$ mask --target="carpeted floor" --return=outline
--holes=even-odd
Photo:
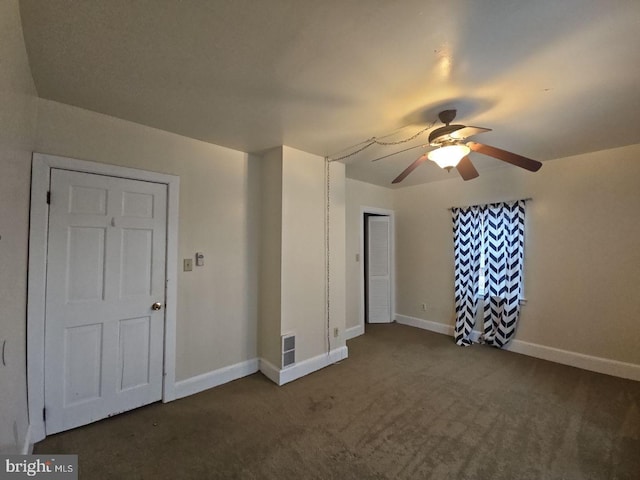
[[[467,479],[497,480],[554,479],[640,479],[640,383],[585,371],[487,347],[458,348],[449,337],[409,327],[394,324],[367,326],[367,334],[348,342],[349,359],[279,388],[259,373],[169,404],[155,404],[71,431],[53,435],[35,446],[35,453],[79,453],[80,479],[210,479],[219,478],[270,479]]]

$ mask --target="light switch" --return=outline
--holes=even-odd
[[[200,252],[198,252],[195,254],[196,262],[196,266],[204,266],[204,254]]]
[[[193,270],[193,262],[191,258],[187,258],[183,260],[183,271],[187,272]]]

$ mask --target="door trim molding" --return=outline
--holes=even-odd
[[[366,260],[364,253],[365,251],[364,244],[365,240],[364,235],[364,215],[369,214],[384,215],[389,217],[390,231],[390,242],[389,246],[391,255],[390,268],[391,302],[391,320],[393,321],[395,313],[396,297],[395,278],[396,274],[395,269],[395,214],[393,210],[384,209],[375,207],[360,206],[359,226],[360,246],[359,244],[360,272],[359,276],[360,290],[359,315],[359,330],[364,334],[365,328],[365,301],[364,268]]]
[[[45,308],[48,224],[48,205],[46,199],[50,183],[51,168],[53,168],[153,182],[167,185],[166,297],[163,382],[162,401],[167,402],[176,399],[175,384],[176,334],[178,262],[179,176],[171,175],[39,153],[34,152],[32,163],[27,307],[27,374],[29,423],[32,443],[40,441],[46,437],[43,415],[44,403],[44,380]]]

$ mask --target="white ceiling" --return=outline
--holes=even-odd
[[[476,139],[541,161],[640,142],[640,2],[636,0],[314,0],[20,0],[21,16],[32,71],[39,96],[247,152],[257,152],[283,144],[319,155],[337,157],[355,151],[363,141],[377,135],[391,141],[404,139],[435,121],[440,109],[458,108],[457,122],[494,129]],[[385,186],[422,152],[419,148],[373,163],[370,159],[426,142],[427,131],[415,141],[396,146],[375,146],[345,160],[348,176]],[[403,186],[451,177],[429,161],[408,177]],[[480,172],[504,164],[474,153],[471,158]]]

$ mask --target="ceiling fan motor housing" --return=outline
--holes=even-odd
[[[436,129],[429,134],[429,143],[431,146],[438,147],[460,143],[460,139],[457,139],[451,136],[452,133],[465,127],[464,125],[449,125],[455,118],[458,111],[454,109],[442,110],[438,115],[438,117],[445,126]]]
[[[443,146],[449,144],[459,143],[461,139],[457,139],[451,136],[452,133],[465,127],[464,125],[447,125],[436,129],[430,133],[429,138],[429,144],[432,146]]]

